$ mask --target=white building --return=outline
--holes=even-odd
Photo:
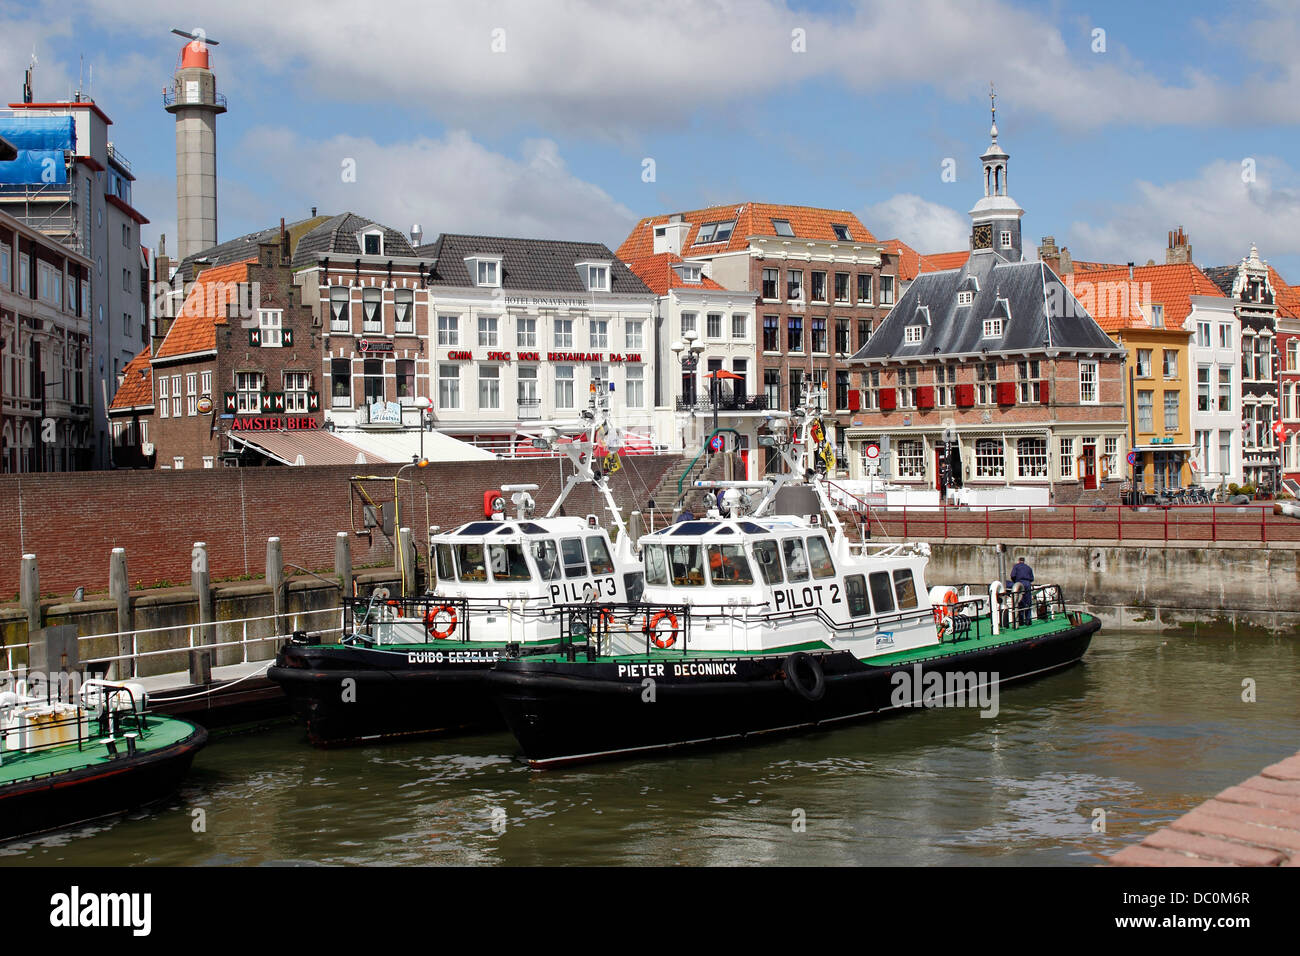
[[[443,234],[436,242],[417,251],[435,263],[428,283],[433,413],[436,429],[508,455],[531,443],[528,435],[544,422],[572,420],[587,406],[591,386],[613,390],[612,417],[617,425],[650,441],[654,430],[655,295],[605,245],[593,243]]]
[[[1225,483],[1242,483],[1241,382],[1238,372],[1240,348],[1237,332],[1238,325],[1233,301],[1221,295],[1190,295],[1191,309],[1182,327],[1192,333],[1189,345],[1189,364],[1192,393],[1190,404],[1190,426],[1194,448],[1192,458],[1198,483],[1212,489]]]

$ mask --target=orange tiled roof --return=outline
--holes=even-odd
[[[1152,327],[1140,307],[1145,303],[1149,285],[1149,303],[1163,305],[1165,328],[1179,329],[1191,311],[1191,295],[1202,295],[1223,298],[1221,290],[1192,263],[1180,263],[1134,267],[1131,280],[1127,265],[1102,269],[1089,269],[1063,277],[1068,287],[1089,311],[1106,332]],[[1095,288],[1097,283],[1117,283],[1104,289]]]
[[[772,219],[788,220],[796,238],[857,243],[876,243],[875,238],[853,213],[841,210],[829,210],[803,206],[751,203],[740,203],[714,206],[681,213],[683,220],[691,225],[681,252],[685,256],[711,255],[748,249],[750,236],[773,237],[777,235]],[[653,255],[653,227],[669,223],[669,214],[641,218],[616,252],[625,263]],[[701,225],[735,220],[734,230],[726,242],[695,244]],[[845,225],[849,232],[850,240],[836,240],[832,225]]]
[[[110,410],[129,410],[139,407],[154,405],[152,369],[150,363],[150,350],[146,347],[127,364],[123,372],[123,380],[116,393],[110,406]]]
[[[173,322],[155,358],[169,358],[214,350],[216,346],[216,325],[226,325],[226,311],[236,292],[238,283],[247,281],[248,265],[256,261],[256,256],[242,261],[208,269],[200,273],[180,312]]]
[[[682,279],[671,265],[685,261],[680,256],[670,253],[662,253],[630,261],[626,263],[631,271],[639,278],[657,295],[665,295],[670,288],[678,288],[724,290],[723,286],[710,278],[702,275],[700,283],[688,283]]]
[[[1300,287],[1289,285],[1271,265],[1268,269],[1270,280],[1275,292],[1275,298],[1279,314],[1292,318],[1300,319]]]
[[[970,255],[969,250],[959,250],[950,252],[938,253],[922,256],[920,264],[920,273],[947,271],[960,268],[965,265]]]
[[[900,239],[895,238],[883,241],[884,252],[898,257],[898,281],[909,282],[917,277],[921,270],[920,265],[922,257],[914,248],[905,243]]]

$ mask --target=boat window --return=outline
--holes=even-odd
[[[603,538],[599,536],[589,536],[587,540],[587,550],[592,574],[605,574],[613,571],[613,565],[608,548]]]
[[[682,535],[701,535],[706,533],[713,529],[715,525],[713,522],[692,521],[688,520],[676,524],[673,534]]]
[[[899,609],[906,609],[918,607],[917,595],[911,569],[900,569],[893,572],[895,592]]]
[[[788,578],[791,582],[808,580],[809,576],[807,559],[802,539],[796,538],[787,538],[783,542],[786,570]]]
[[[812,569],[812,576],[817,579],[834,577],[835,570],[825,539],[820,536],[807,538],[808,551]]]
[[[744,554],[743,546],[736,544],[726,544],[722,545],[712,544],[708,548],[710,575],[713,584],[719,586],[753,585],[753,579],[749,564]]]
[[[500,534],[509,534],[514,532],[516,530],[511,526],[503,526],[495,533]]]
[[[764,580],[767,585],[778,585],[784,582],[776,541],[772,539],[765,539],[754,542],[754,553]]]
[[[662,545],[646,545],[644,549],[645,561],[645,579],[647,584],[664,586],[668,584],[667,567],[664,554],[664,549]]]
[[[703,586],[704,580],[701,551],[701,546],[697,544],[676,544],[668,546],[668,554],[672,583],[676,586],[690,587]]]
[[[767,531],[763,528],[750,521],[743,521],[738,524],[740,528],[744,533],[755,534],[761,534]]]
[[[587,576],[587,567],[586,560],[582,545],[581,538],[561,538],[561,550],[566,578],[571,578]]]
[[[493,544],[488,546],[489,565],[495,581],[531,581],[531,575],[524,557],[522,546],[516,542],[503,545]]]
[[[623,574],[624,588],[626,601],[630,603],[637,603],[641,601],[644,590],[644,582],[642,574],[637,572],[631,572]]]
[[[845,581],[845,588],[849,612],[851,616],[856,617],[870,615],[865,577],[861,574],[846,576]]]
[[[455,581],[455,575],[453,564],[451,547],[447,544],[439,543],[436,547],[437,576],[440,581]]]
[[[544,581],[558,580],[560,576],[560,571],[557,548],[554,541],[549,539],[532,542],[532,550],[533,556],[538,566],[540,579]]]
[[[535,523],[529,522],[520,523],[521,530],[528,534],[543,534],[547,533],[546,529]]]
[[[723,525],[719,527],[715,530],[714,534],[719,535],[729,535],[734,533],[734,529],[732,527]]]
[[[499,527],[498,523],[481,521],[471,523],[462,528],[458,533],[462,535],[479,535],[492,533]]]
[[[484,549],[481,542],[466,544],[457,545],[456,551],[459,579],[463,582],[478,582],[487,580],[487,576],[484,559]]]
[[[889,572],[875,572],[870,574],[869,582],[872,601],[876,614],[885,614],[894,611],[894,603]]]

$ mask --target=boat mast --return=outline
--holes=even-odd
[[[610,418],[608,394],[596,389],[593,383],[589,408],[579,413],[584,425],[581,435],[566,439],[559,439],[549,442],[550,447],[560,450],[573,466],[574,472],[568,478],[561,492],[546,514],[547,518],[556,517],[572,490],[581,484],[592,482],[604,499],[606,508],[612,516],[617,529],[620,546],[629,538],[622,514],[611,492],[606,473],[595,466],[595,451],[601,431],[605,429],[612,440],[605,443],[612,450],[616,450],[618,439]]]

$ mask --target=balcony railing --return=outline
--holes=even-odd
[[[764,412],[768,410],[768,402],[766,396],[723,396],[718,399],[716,406],[719,412]],[[678,397],[676,404],[676,411],[712,412],[715,404],[706,396],[686,397]]]
[[[132,174],[131,162],[124,156],[120,150],[116,148],[114,143],[110,142],[107,145],[107,153],[109,160],[113,162],[123,171],[129,175]]]
[[[170,89],[164,89],[162,93],[164,107],[170,107],[177,104],[178,102],[182,105],[187,105],[185,102],[180,100],[178,88],[174,87]],[[221,93],[214,93],[214,99],[215,105],[226,108],[228,104],[227,98]],[[202,103],[192,105],[206,105]]]

